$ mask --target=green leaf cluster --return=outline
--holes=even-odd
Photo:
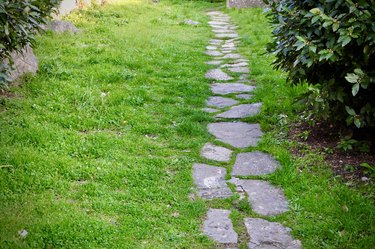
[[[281,0],[263,1],[269,6],[267,16],[274,26],[273,35],[274,39],[267,47],[268,51],[275,54],[274,66],[287,72],[290,83],[297,84],[307,81],[311,85],[318,87],[325,103],[325,108],[329,110],[329,116],[325,110],[325,116],[335,121],[345,122],[349,125],[354,125],[358,128],[369,127],[375,127],[375,100],[374,96],[375,82],[375,2],[371,0],[361,0],[357,1],[345,0],[309,0],[303,1]],[[321,109],[313,107],[313,112],[320,118]]]
[[[0,0],[0,65],[4,59],[8,59],[12,65],[11,56],[10,56],[13,51],[21,51],[24,46],[28,44],[33,44],[35,34],[42,29],[42,25],[46,23],[48,18],[54,9],[62,0]],[[0,66],[0,84],[6,80],[5,73],[6,75],[6,66]]]

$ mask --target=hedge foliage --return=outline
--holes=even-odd
[[[46,24],[48,18],[53,10],[62,0],[0,0],[0,64],[6,58],[10,59],[10,53],[14,51],[21,51],[24,46],[28,44],[33,44],[35,35],[37,31],[41,30],[42,24]],[[0,82],[6,80],[6,76],[5,72],[8,68],[4,65],[0,65]]]
[[[308,95],[306,99],[310,106],[314,110],[315,116],[347,123],[347,125],[354,125],[358,128],[369,127],[375,127],[375,1],[371,0],[352,1],[348,0],[307,0],[303,1],[285,0],[263,0],[269,6],[268,17],[274,26],[274,41],[268,45],[268,51],[274,53],[276,57],[274,65],[277,69],[285,70],[288,74],[290,82],[296,84],[307,81],[310,85]]]

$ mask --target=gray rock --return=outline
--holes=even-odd
[[[206,103],[208,107],[209,106],[212,106],[218,108],[222,108],[234,105],[238,103],[238,101],[230,98],[221,97],[217,96],[213,96],[208,99]]]
[[[224,25],[228,25],[229,23],[228,22],[218,21],[209,21],[208,24],[211,25],[221,25],[219,26]]]
[[[216,50],[217,48],[217,46],[206,46],[206,49],[209,50]]]
[[[26,73],[30,73],[34,74],[37,72],[38,68],[38,62],[36,57],[33,52],[32,48],[28,45],[23,48],[21,52],[12,52],[11,54],[11,58],[13,61],[13,68],[9,73],[9,77],[11,81],[14,81]],[[8,64],[9,62],[7,59],[3,61],[4,64]]]
[[[214,113],[220,111],[220,110],[213,108],[203,108],[202,111],[204,111],[208,113]]]
[[[236,98],[248,100],[252,98],[254,96],[250,94],[239,94],[235,96],[238,97]]]
[[[263,134],[260,129],[259,124],[250,124],[242,122],[220,122],[216,123],[212,123],[208,124],[208,131],[218,139],[218,140],[231,145],[236,148],[245,148],[251,146],[256,146]]]
[[[236,161],[233,168],[232,175],[235,176],[246,176],[263,175],[272,173],[279,167],[279,163],[270,155],[259,151],[254,151],[256,152],[239,153],[236,158]]]
[[[77,33],[81,31],[73,25],[73,24],[68,21],[62,20],[53,20],[49,25],[49,29],[53,31],[53,32],[60,33],[68,32],[71,33]]]
[[[220,52],[215,50],[208,50],[204,53],[210,56],[216,57],[224,55]]]
[[[224,81],[232,80],[233,78],[224,72],[220,69],[212,69],[208,71],[205,76],[207,79],[211,79],[215,80]]]
[[[217,34],[229,33],[233,33],[233,30],[227,29],[226,28],[222,29],[216,29],[218,28],[212,30],[212,31]]]
[[[229,50],[222,50],[220,51],[224,54],[232,53],[233,51],[234,50],[227,51]]]
[[[239,54],[227,54],[222,58],[227,59],[239,59],[243,57]]]
[[[242,188],[248,195],[249,202],[254,212],[260,215],[271,216],[277,215],[288,211],[288,202],[285,197],[283,191],[279,188],[272,186],[269,182],[260,180],[247,180],[233,179],[230,182],[242,187]]]
[[[238,62],[240,63],[226,64],[225,64],[220,67],[225,68],[240,67],[247,67],[248,65],[248,63],[246,62]]]
[[[214,45],[220,45],[223,41],[224,40],[218,39],[211,39],[209,42],[209,44]]]
[[[244,104],[232,107],[231,109],[215,116],[215,117],[220,118],[243,118],[253,116],[258,114],[262,105],[261,103],[255,103],[251,104]]]
[[[198,195],[202,198],[206,199],[221,198],[226,198],[232,196],[233,194],[227,185],[224,179],[226,173],[226,169],[222,167],[217,167],[204,164],[193,164],[193,178],[198,190]]]
[[[204,222],[203,229],[203,233],[218,243],[229,244],[233,243],[237,243],[238,239],[238,234],[233,230],[233,225],[229,216],[231,212],[230,210],[216,209],[209,209],[208,211],[206,220]]]
[[[300,240],[295,240],[290,233],[291,229],[283,226],[279,223],[266,221],[266,220],[258,218],[245,218],[244,221],[248,233],[250,237],[250,241],[248,244],[248,249],[301,249],[302,247]]]
[[[234,48],[235,46],[234,42],[227,42],[221,46],[223,47],[221,48]]]
[[[238,34],[234,33],[227,33],[223,34],[216,34],[215,37],[220,38],[231,38],[238,37]]]
[[[184,20],[182,23],[189,25],[195,26],[200,24],[200,22],[191,20],[190,19],[188,20]]]
[[[227,69],[231,72],[240,73],[249,73],[250,71],[248,67],[230,67]]]
[[[206,143],[202,149],[201,152],[201,156],[207,159],[212,160],[223,162],[229,162],[231,158],[232,150],[230,150],[224,147],[214,145],[210,143]]]
[[[215,84],[211,84],[211,89],[214,94],[219,94],[223,95],[233,93],[239,93],[250,92],[254,90],[256,88],[253,86],[251,86],[240,83],[213,83]]]

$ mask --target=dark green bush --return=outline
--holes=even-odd
[[[263,0],[269,7],[268,16],[274,27],[273,35],[275,40],[268,45],[268,51],[274,53],[276,57],[274,64],[277,69],[285,70],[291,83],[296,84],[307,81],[310,85],[307,99],[317,118],[331,119],[335,121],[345,122],[349,125],[354,125],[359,128],[368,127],[375,127],[375,1],[369,0],[352,1],[348,0],[308,0],[304,1],[284,0]]]
[[[62,0],[0,0],[0,64],[6,58],[10,59],[10,53],[14,51],[21,51],[24,46],[28,44],[33,44],[34,40],[34,36],[37,31],[41,30],[42,24],[45,24],[52,11]],[[6,67],[2,66],[0,68],[0,83],[6,80],[5,74]]]

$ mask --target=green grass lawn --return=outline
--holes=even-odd
[[[38,76],[26,77],[21,85],[10,89],[14,97],[0,96],[0,248],[214,248],[215,244],[201,233],[201,224],[208,207],[225,207],[231,209],[235,228],[242,240],[239,248],[246,248],[247,235],[242,221],[243,217],[256,216],[246,202],[238,201],[238,196],[226,200],[214,201],[190,200],[189,195],[193,186],[191,171],[193,162],[203,162],[198,153],[205,142],[214,140],[206,130],[207,123],[214,120],[201,110],[210,94],[208,81],[203,76],[210,67],[203,62],[211,59],[203,53],[212,35],[205,10],[219,5],[203,1],[162,1],[158,4],[145,1],[118,1],[100,8],[74,13],[67,18],[83,31],[77,35],[48,33],[38,38],[35,51],[41,64]],[[301,159],[294,159],[289,150],[291,144],[285,138],[287,121],[295,116],[294,98],[304,87],[293,88],[287,85],[283,74],[273,71],[270,65],[272,58],[263,55],[265,43],[270,39],[270,30],[260,9],[229,11],[234,22],[240,26],[238,31],[242,38],[241,53],[250,60],[251,78],[257,82],[256,100],[264,102],[262,113],[256,119],[267,133],[257,149],[272,153],[284,166],[277,173],[265,178],[282,187],[290,201],[291,211],[272,219],[292,228],[294,236],[302,241],[304,248],[370,248],[374,243],[374,208],[370,199],[349,188],[331,174],[317,154],[311,154]],[[187,18],[203,23],[196,27],[179,23]],[[21,238],[17,232],[24,229],[29,232],[26,238]],[[221,164],[229,168],[231,164]]]

